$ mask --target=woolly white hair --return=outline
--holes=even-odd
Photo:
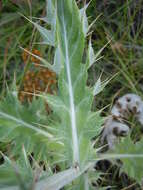
[[[139,96],[135,94],[127,94],[118,99],[118,101],[116,103],[113,107],[111,111],[111,114],[117,117],[121,117],[125,118],[127,117],[129,112],[131,112],[137,116],[140,112],[143,112],[143,103],[140,96]]]
[[[107,118],[103,127],[103,129],[101,137],[101,143],[104,144],[105,142],[106,141],[109,147],[109,149],[113,149],[116,142],[117,142],[119,136],[120,137],[128,135],[130,129],[128,125],[124,124],[122,119],[126,118],[127,120],[128,118],[130,113],[134,114],[134,115],[140,123],[142,126],[143,124],[143,102],[140,96],[130,93],[119,98],[111,110],[111,115],[107,117]]]
[[[104,144],[107,140],[107,143],[109,147],[109,149],[113,149],[115,144],[117,140],[117,137],[121,136],[125,136],[128,135],[129,131],[129,129],[128,125],[125,124],[118,121],[114,120],[114,118],[111,114],[106,120],[104,125],[103,128],[101,139],[101,143]]]

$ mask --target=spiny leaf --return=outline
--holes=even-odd
[[[58,37],[58,41],[64,60],[64,67],[66,80],[68,88],[69,98],[70,121],[70,122],[72,134],[72,140],[73,146],[72,144],[73,154],[73,159],[75,163],[79,163],[79,149],[77,132],[76,119],[76,115],[74,98],[74,93],[73,88],[74,82],[78,76],[80,70],[80,66],[83,52],[84,43],[84,39],[80,21],[78,9],[74,1],[59,0],[58,2],[57,0],[57,11],[58,27],[57,33]]]
[[[85,171],[86,171],[93,166],[93,163],[89,163],[89,164],[85,166],[82,170],[79,170],[78,166],[77,168],[70,168],[58,173],[38,181],[36,184],[36,186],[35,190],[40,190],[38,189],[47,190],[58,190],[66,185],[70,184],[70,183],[81,175],[85,173]]]
[[[86,15],[86,11],[88,7],[89,4],[87,4],[81,9],[80,10],[80,17],[82,24],[83,32],[85,37],[86,37],[88,30],[88,19]]]
[[[27,163],[25,161],[23,153],[22,153],[20,157],[19,161],[17,161],[17,163],[11,161],[7,156],[3,155],[4,159],[4,165],[3,163],[0,167],[0,189],[3,189],[3,187],[8,187],[18,185],[20,188],[20,186],[24,188],[32,183],[32,175],[33,175],[31,166],[29,165],[31,164],[27,165]],[[24,182],[28,181],[27,182],[27,183]]]
[[[106,43],[95,55],[91,42],[91,40],[89,40],[89,44],[88,48],[87,57],[86,64],[89,69],[97,60],[98,60],[102,58],[102,55],[100,58],[99,56],[105,48],[110,42],[111,40]]]
[[[68,169],[62,172],[59,172],[59,173],[52,176],[48,178],[43,180],[36,185],[36,189],[35,190],[43,189],[44,190],[58,190],[71,182],[75,179],[80,175],[80,173],[77,169],[73,168],[69,168],[71,169]]]
[[[8,120],[13,122],[13,130],[9,131],[6,141],[10,136],[13,143],[17,145],[13,151],[18,152],[23,143],[25,148],[25,152],[29,153],[33,152],[39,162],[37,157],[42,155],[43,160],[52,163],[57,163],[60,159],[64,166],[62,169],[63,171],[46,179],[37,182],[36,187],[37,190],[41,189],[45,190],[48,189],[59,189],[75,180],[77,189],[89,189],[89,183],[84,183],[85,170],[88,173],[89,168],[94,166],[95,162],[90,163],[91,159],[95,161],[97,154],[93,153],[93,148],[91,142],[91,138],[98,133],[101,122],[99,115],[95,115],[91,110],[94,96],[93,89],[87,86],[88,72],[88,65],[82,63],[84,51],[85,39],[85,35],[87,32],[85,25],[87,25],[87,18],[84,9],[83,11],[83,15],[81,16],[75,0],[47,0],[47,9],[49,12],[49,18],[47,18],[47,23],[51,25],[51,30],[48,30],[31,21],[35,25],[49,45],[55,46],[55,50],[54,65],[47,63],[48,67],[57,71],[58,75],[58,88],[57,95],[37,95],[46,99],[53,112],[50,117],[50,130],[48,126],[49,121],[43,120],[41,116],[39,118],[32,108],[30,110],[21,105],[16,101],[15,108],[12,102],[9,104],[4,106],[0,103],[0,111],[2,120]],[[92,54],[89,58],[89,62],[93,64]],[[47,133],[53,136],[50,138],[43,134]],[[34,110],[39,110],[40,108],[34,106]],[[45,63],[47,62],[42,58],[38,58]],[[11,127],[8,122],[6,128]],[[56,20],[51,18],[56,16]],[[63,170],[63,168],[71,168],[69,169]]]
[[[42,41],[41,44],[46,44],[52,46],[56,45],[55,44],[55,37],[53,31],[49,30],[44,27],[41,26],[35,22],[34,22],[23,15],[22,14],[23,17],[34,25],[40,33],[43,39],[43,43]]]
[[[94,51],[91,43],[91,39],[90,38],[89,42],[87,55],[87,59],[86,63],[88,67],[91,67],[96,60],[95,57]]]
[[[142,151],[143,143],[143,138],[141,141],[137,142],[134,144],[132,140],[131,140],[129,136],[127,138],[123,139],[122,140],[116,147],[115,151],[114,152],[116,153],[130,155],[130,154],[133,155],[128,158],[121,158],[121,159],[123,163],[122,171],[126,171],[129,176],[134,178],[135,179],[140,183],[141,183],[143,175],[143,166],[142,162],[143,158],[143,149]]]
[[[43,27],[38,24],[31,21],[32,25],[33,23],[34,25],[38,30],[42,36],[43,38],[43,42],[40,44],[45,44],[53,46],[55,45],[53,33],[52,31],[48,30],[47,29]]]
[[[108,84],[110,80],[108,80],[101,82],[101,75],[95,84],[95,86],[93,88],[93,95],[95,95],[95,96],[101,92],[102,90],[103,92],[103,90],[107,84]]]
[[[46,115],[44,116],[46,113],[45,108],[44,101],[40,99],[38,100],[33,100],[32,104],[29,106],[24,106],[20,104],[20,103],[14,95],[10,92],[0,103],[0,140],[3,142],[11,142],[12,140],[12,154],[14,155],[18,155],[20,150],[23,144],[25,147],[26,153],[30,153],[34,152],[36,157],[40,159],[44,158],[48,159],[48,158],[45,153],[50,156],[51,155],[47,152],[49,151],[50,153],[50,149],[52,142],[55,146],[55,150],[56,148],[58,143],[55,137],[53,139],[53,134],[50,132],[48,132],[47,128],[41,128],[40,123],[43,124],[47,125],[48,120]],[[58,150],[59,148],[61,146],[58,146]],[[49,146],[49,149],[46,148]],[[34,123],[38,123],[38,125],[36,124]],[[38,142],[38,146],[36,145]]]
[[[46,0],[47,4],[46,5],[46,19],[47,23],[51,25],[53,31],[54,30],[56,29],[56,10],[55,5],[56,1],[54,0]]]

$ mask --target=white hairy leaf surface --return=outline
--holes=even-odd
[[[80,67],[83,50],[83,39],[84,41],[80,20],[78,10],[74,1],[64,1],[59,0],[61,1],[57,1],[57,8],[58,28],[58,41],[63,55],[64,63],[64,70],[65,74],[68,93],[70,118],[70,122],[72,135],[72,139],[73,159],[75,163],[79,163],[79,146],[77,130],[77,124],[75,98],[73,86],[78,76]]]

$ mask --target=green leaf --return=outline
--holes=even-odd
[[[130,138],[129,136],[126,138],[122,139],[122,141],[116,146],[115,153],[121,154],[132,155],[128,158],[121,158],[121,159],[123,163],[122,171],[124,171],[131,177],[135,179],[140,183],[141,183],[143,175],[143,166],[142,162],[143,158],[143,152],[142,148],[143,144],[143,138],[141,141],[134,143],[133,142]]]
[[[55,163],[55,164],[60,163],[61,168],[61,172],[58,173],[47,178],[39,179],[36,185],[37,190],[41,189],[46,190],[59,189],[66,185],[73,189],[88,189],[89,180],[87,174],[89,170],[95,163],[89,161],[97,159],[96,149],[94,152],[91,141],[91,138],[98,134],[100,126],[102,122],[98,112],[96,113],[91,111],[94,95],[102,89],[103,85],[104,84],[98,85],[94,89],[87,86],[88,72],[88,63],[84,64],[82,62],[84,53],[85,37],[87,33],[87,18],[85,13],[87,6],[84,7],[82,11],[79,11],[75,0],[47,0],[47,15],[43,20],[52,28],[49,30],[27,19],[35,25],[42,35],[44,40],[48,45],[52,45],[55,49],[54,64],[50,64],[46,60],[35,55],[27,51],[30,54],[38,59],[58,74],[58,86],[57,95],[48,95],[50,94],[38,95],[39,99],[32,102],[31,106],[21,105],[18,100],[11,95],[0,102],[0,118],[2,133],[3,133],[0,140],[6,142],[11,142],[12,156],[16,157],[20,157],[20,150],[23,144],[26,151],[24,155],[33,153],[37,162],[44,161],[44,164],[48,163],[48,167]],[[43,111],[45,100],[47,101],[53,112],[46,118],[45,112]],[[88,60],[89,64],[92,65],[94,61],[92,47],[90,49]],[[86,184],[84,181],[86,174],[87,175]],[[74,179],[75,187],[71,183]]]
[[[60,49],[58,46],[55,51],[54,62],[55,63],[51,66],[54,68],[52,68],[54,72],[55,72],[59,75],[63,67],[62,61],[63,63],[62,56],[60,50]]]
[[[89,68],[98,60],[102,58],[102,55],[100,58],[99,56],[105,48],[110,42],[111,40],[106,43],[95,55],[91,42],[91,38],[89,41],[89,42],[87,54],[86,64],[88,68]]]
[[[85,5],[81,10],[80,8],[80,17],[82,25],[83,32],[85,37],[86,37],[88,30],[88,26],[89,28],[88,23],[88,19],[86,15],[86,11],[88,7],[89,4]]]
[[[64,70],[65,74],[64,74],[68,89],[69,106],[70,118],[70,122],[69,120],[71,127],[72,139],[73,159],[75,163],[79,163],[79,150],[77,129],[76,122],[76,111],[74,98],[74,93],[73,86],[78,77],[80,70],[81,63],[84,45],[84,37],[80,20],[79,13],[76,3],[73,1],[60,0],[58,1],[57,2],[57,17],[58,21],[57,26],[57,37],[60,49],[62,54],[63,54],[64,66]]]
[[[11,187],[17,185],[20,187],[23,187],[20,189],[23,189],[31,185],[33,180],[33,172],[31,167],[30,164],[28,164],[24,157],[25,157],[23,153],[22,151],[22,153],[19,160],[16,162],[10,160],[7,156],[3,155],[4,159],[4,163],[1,165],[0,166],[0,189]],[[16,188],[18,187],[14,187],[12,188]]]
[[[91,43],[91,39],[90,38],[89,42],[87,54],[87,59],[86,63],[88,68],[90,68],[96,60],[96,59],[93,48]]]
[[[93,95],[95,96],[101,92],[102,90],[103,92],[103,90],[107,84],[108,84],[111,79],[109,80],[108,80],[101,82],[101,75],[95,84],[93,88]]]
[[[53,130],[48,130],[48,126],[47,126],[49,122],[46,114],[45,107],[45,103],[43,99],[33,100],[31,104],[32,105],[23,106],[17,99],[17,97],[13,96],[13,93],[9,92],[9,94],[2,100],[4,101],[0,101],[0,139],[1,142],[12,142],[12,148],[11,146],[12,155],[19,155],[19,152],[23,145],[27,151],[25,152],[29,154],[33,152],[35,153],[35,158],[47,160],[50,156],[49,152],[51,151],[51,148],[52,142],[55,146],[55,150],[57,146],[60,151],[59,147],[61,147],[56,145],[59,144],[59,143],[53,134]],[[42,127],[42,125],[44,125],[47,127]],[[49,149],[46,148],[49,146]]]
[[[52,29],[56,29],[55,25],[56,27],[56,12],[55,5],[56,1],[54,0],[46,0],[47,4],[46,5],[46,19],[47,23],[51,25]]]
[[[35,22],[34,22],[23,15],[20,16],[22,16],[31,23],[35,26],[40,33],[43,39],[43,40],[44,41],[39,44],[44,44],[52,46],[56,45],[55,44],[55,36],[53,35],[55,35],[52,30],[49,30],[44,27],[41,26]]]
[[[53,33],[52,31],[48,30],[47,29],[43,27],[38,24],[31,21],[30,21],[33,25],[34,23],[34,25],[40,33],[43,38],[43,42],[39,43],[41,44],[44,44],[54,46],[55,45]]]
[[[40,190],[38,189],[47,190],[58,190],[71,182],[75,179],[80,175],[80,173],[77,169],[73,168],[69,168],[71,169],[68,169],[64,171],[58,173],[46,179],[44,179],[37,183],[36,188],[35,190]]]

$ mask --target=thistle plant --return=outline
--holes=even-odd
[[[90,39],[87,51],[85,49],[86,37],[92,24],[88,25],[88,20],[86,14],[87,4],[79,11],[75,0],[47,0],[47,14],[44,18],[40,18],[51,28],[49,30],[35,22],[28,19],[37,29],[41,34],[43,40],[40,44],[54,47],[55,56],[50,63],[43,58],[30,52],[25,49],[26,52],[38,59],[49,69],[57,74],[58,82],[58,87],[57,94],[53,95],[45,93],[34,95],[40,98],[34,99],[30,105],[23,105],[19,102],[16,91],[16,87],[12,90],[8,90],[7,96],[0,103],[0,129],[1,131],[0,140],[3,146],[4,143],[10,144],[10,149],[6,153],[10,152],[11,159],[2,153],[4,160],[4,164],[0,166],[0,188],[4,190],[30,189],[39,190],[59,190],[60,188],[69,189],[87,190],[92,189],[93,168],[99,157],[95,148],[94,150],[91,140],[94,136],[99,134],[103,120],[100,116],[100,112],[93,112],[91,108],[94,97],[104,88],[108,81],[101,82],[100,77],[93,87],[87,86],[88,70],[96,60],[103,48],[95,55],[92,46]],[[45,100],[53,111],[49,116],[45,111],[44,106]],[[52,169],[55,164],[59,166],[60,170],[56,175]],[[45,168],[44,171],[40,166],[41,160]],[[28,162],[32,158],[32,165]],[[12,172],[18,177],[13,177]],[[99,175],[94,174],[95,178]]]
[[[59,189],[67,185],[66,188],[71,188],[71,182],[75,180],[75,182],[72,188],[81,189],[90,189],[91,183],[89,176],[90,169],[94,166],[96,158],[96,152],[93,148],[91,141],[92,138],[99,133],[101,125],[103,121],[100,117],[98,112],[92,112],[91,108],[94,96],[103,86],[100,85],[100,81],[98,81],[98,90],[96,84],[95,87],[87,87],[88,68],[95,62],[96,58],[93,51],[90,40],[88,51],[86,52],[87,58],[83,60],[85,41],[86,36],[90,27],[87,21],[86,12],[87,4],[83,9],[79,10],[74,0],[47,0],[47,13],[46,17],[41,19],[52,28],[49,30],[28,19],[40,32],[43,38],[43,42],[41,43],[55,48],[54,64],[49,63],[44,59],[25,50],[27,52],[44,63],[46,67],[55,72],[58,76],[58,90],[57,95],[41,94],[39,100],[33,100],[30,106],[25,108],[25,106],[20,104],[15,93],[9,92],[7,96],[0,106],[0,118],[3,123],[1,127],[2,131],[7,125],[8,133],[7,135],[5,130],[0,141],[12,142],[16,144],[11,149],[13,157],[18,157],[16,163],[19,167],[19,161],[21,158],[20,147],[24,147],[25,156],[26,155],[34,154],[34,158],[37,162],[42,161],[50,167],[55,163],[59,165],[61,172],[53,175],[48,169],[47,175],[51,176],[48,178],[43,177],[43,171],[35,184],[35,189],[48,189],[54,190]],[[45,119],[42,105],[45,100],[53,111],[52,116],[50,115]],[[25,177],[19,171],[18,175],[25,181]],[[28,182],[29,186],[25,185],[25,188],[31,188],[31,182]],[[8,185],[5,181],[2,181],[3,186]],[[9,110],[5,109],[8,105],[9,103]],[[10,160],[4,155],[5,160]],[[11,124],[5,124],[8,120]]]

